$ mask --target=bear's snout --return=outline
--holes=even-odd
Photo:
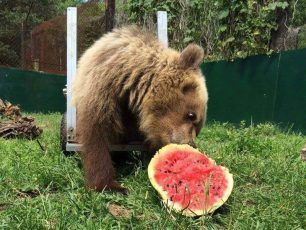
[[[193,147],[196,147],[195,140],[195,132],[193,131],[189,132],[183,128],[181,130],[172,132],[170,139],[171,144],[172,143],[179,144],[187,144]]]

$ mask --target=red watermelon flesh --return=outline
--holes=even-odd
[[[159,150],[149,164],[148,170],[149,178],[153,186],[161,195],[165,204],[174,210],[182,212],[184,215],[193,216],[201,215],[212,212],[222,205],[228,198],[232,190],[233,184],[233,178],[228,169],[222,166],[217,166],[214,161],[190,146],[188,145],[184,145],[170,144]]]

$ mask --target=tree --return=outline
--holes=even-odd
[[[270,49],[277,51],[286,50],[286,41],[288,33],[289,26],[289,22],[292,16],[291,11],[289,7],[289,2],[287,2],[288,6],[284,8],[277,8],[275,12],[276,16],[276,21],[277,29],[271,31]]]
[[[114,23],[115,15],[115,0],[105,0],[105,31],[107,32],[112,30],[114,26],[115,22]]]
[[[22,63],[21,59],[23,50],[22,46],[23,42],[30,36],[30,32],[33,27],[38,24],[64,12],[68,6],[74,6],[82,2],[81,0],[39,0],[41,1],[33,0],[0,0],[0,52],[0,65],[19,67]]]

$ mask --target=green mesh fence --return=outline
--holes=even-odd
[[[49,74],[31,71],[28,71],[10,68],[0,68],[0,98],[21,106],[22,111],[31,112],[64,112],[66,107],[65,103],[65,99],[63,93],[63,89],[66,83],[66,77],[61,75]]]
[[[299,50],[284,52],[270,56],[262,55],[255,56],[244,59],[238,59],[231,62],[224,61],[207,63],[203,63],[201,68],[206,77],[206,79],[209,95],[208,120],[214,120],[224,122],[238,123],[243,120],[249,123],[253,122],[256,123],[269,121],[294,130],[298,130],[306,132],[306,48]]]
[[[222,122],[240,123],[243,120],[249,123],[272,122],[288,128],[306,133],[306,48],[301,50],[289,51],[276,54],[270,56],[262,55],[255,56],[244,59],[238,59],[230,62],[224,61],[204,63],[200,66],[205,75],[209,94],[208,121],[216,120]],[[61,112],[65,111],[65,99],[61,90],[65,87],[66,79],[64,76],[7,68],[0,68],[0,98],[8,100],[13,103],[19,104],[24,111],[33,112],[50,112],[57,111]]]

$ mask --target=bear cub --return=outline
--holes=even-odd
[[[78,63],[77,74],[73,84],[72,101],[77,110],[77,141],[82,144],[81,158],[84,168],[87,187],[96,191],[111,190],[125,192],[124,188],[115,180],[115,172],[109,150],[111,144],[127,143],[139,140],[143,141],[152,151],[156,151],[163,146],[170,143],[185,143],[195,147],[195,139],[206,119],[208,95],[204,77],[201,72],[199,66],[203,60],[203,49],[197,45],[191,43],[181,52],[163,46],[151,33],[145,32],[134,26],[129,26],[114,30],[104,35],[91,46],[81,57]]]

